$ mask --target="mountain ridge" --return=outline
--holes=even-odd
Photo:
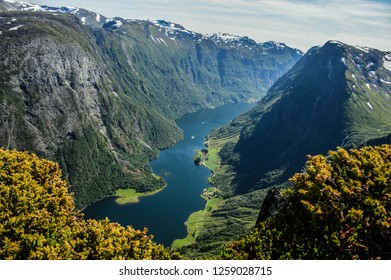
[[[189,232],[197,237],[195,242],[182,251],[198,255],[217,248],[235,235],[239,236],[254,226],[261,209],[261,204],[271,187],[283,188],[291,186],[288,179],[303,168],[307,155],[325,154],[339,146],[347,148],[360,147],[369,144],[381,144],[389,142],[391,127],[391,87],[388,83],[391,79],[391,72],[384,67],[390,53],[368,48],[358,48],[334,41],[329,41],[322,46],[311,48],[287,73],[277,80],[267,93],[252,110],[238,117],[226,126],[214,130],[207,138],[208,154],[217,154],[211,179],[214,194],[209,196],[203,215],[204,219],[197,224],[197,232]],[[230,232],[225,232],[223,227],[229,223]],[[210,201],[214,201],[214,207],[209,207]]]
[[[169,34],[161,27],[147,21],[136,21],[113,18],[114,23],[106,28],[88,25],[89,19],[98,23],[96,12],[88,18],[83,10],[71,7],[61,12],[24,11],[2,12],[0,18],[1,55],[0,70],[0,95],[2,107],[0,133],[0,144],[9,149],[15,148],[34,152],[41,156],[58,162],[75,195],[76,205],[81,208],[111,193],[118,188],[130,187],[142,191],[150,191],[164,185],[163,180],[152,176],[148,161],[156,157],[159,150],[169,147],[181,139],[182,133],[174,121],[187,113],[204,108],[235,102],[259,99],[269,86],[301,56],[293,49],[276,50],[268,56],[260,57],[258,53],[240,49],[222,49],[209,40],[196,41],[191,33]],[[1,0],[1,7],[12,4]]]
[[[276,82],[269,91],[267,95],[251,113],[253,118],[243,130],[239,141],[233,151],[240,153],[241,159],[237,162],[249,160],[261,155],[263,164],[267,164],[280,157],[276,162],[277,167],[287,160],[286,154],[298,154],[302,155],[324,153],[338,146],[357,147],[365,145],[369,140],[383,137],[389,134],[391,119],[387,113],[391,110],[391,88],[387,82],[391,80],[389,71],[383,67],[384,62],[390,53],[371,49],[356,48],[334,41],[329,41],[323,47],[310,49],[305,56],[285,75]],[[294,171],[304,164],[303,160],[294,159],[296,167],[285,175],[283,181],[290,177]],[[306,146],[305,152],[297,153],[296,150]],[[246,173],[239,166],[239,173]],[[250,184],[255,184],[254,179]]]

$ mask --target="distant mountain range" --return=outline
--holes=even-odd
[[[161,187],[165,182],[153,176],[147,162],[157,156],[158,150],[171,146],[182,137],[182,133],[174,121],[187,113],[204,108],[235,102],[259,100],[279,77],[286,73],[303,55],[299,50],[274,42],[258,43],[248,38],[224,34],[204,35],[190,31],[180,25],[162,20],[127,20],[120,18],[107,18],[102,15],[75,7],[54,7],[0,0],[0,139],[0,145],[8,149],[28,150],[46,158],[59,162],[65,178],[69,180],[77,207],[82,208],[122,187],[132,187],[140,191],[152,190]]]

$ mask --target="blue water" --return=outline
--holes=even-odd
[[[154,241],[169,246],[176,239],[186,237],[186,231],[185,222],[191,213],[203,209],[205,202],[199,197],[203,190],[209,186],[208,179],[211,173],[207,168],[198,166],[193,163],[194,150],[205,148],[204,143],[205,136],[209,134],[212,129],[223,126],[235,117],[247,111],[256,104],[240,103],[226,105],[212,109],[206,109],[186,115],[176,122],[184,132],[184,140],[170,148],[161,152],[157,160],[150,162],[153,171],[165,179],[168,187],[155,195],[141,198],[138,204],[117,205],[114,197],[108,197],[92,205],[84,210],[86,218],[102,219],[107,217],[112,221],[125,225],[130,225],[138,229],[148,228],[148,233],[154,235]]]

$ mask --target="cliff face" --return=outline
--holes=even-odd
[[[157,153],[157,147],[167,146],[180,138],[180,132],[171,121],[155,115],[120,92],[114,92],[113,85],[116,80],[116,76],[110,76],[110,70],[105,64],[104,58],[95,42],[94,36],[90,29],[84,26],[74,16],[34,15],[27,13],[8,13],[1,17],[2,39],[0,43],[1,53],[1,114],[0,141],[5,148],[32,151],[42,156],[59,161],[65,176],[72,184],[77,206],[82,207],[112,191],[117,187],[125,187],[131,185],[139,189],[155,188],[162,184],[151,177],[146,161]],[[167,133],[159,135],[160,143],[155,143],[148,138],[153,127],[147,122],[152,122],[166,129]],[[144,114],[147,118],[136,117]]]
[[[107,20],[105,27],[91,26],[72,14],[24,12],[2,12],[0,20],[0,144],[8,149],[28,150],[60,163],[64,176],[70,182],[77,207],[83,207],[120,187],[133,187],[140,191],[153,190],[163,185],[162,181],[152,176],[148,161],[157,156],[158,150],[169,146],[183,137],[174,120],[186,113],[205,107],[259,98],[264,89],[300,57],[300,52],[287,47],[274,54],[267,55],[259,65],[248,66],[244,61],[247,49],[235,49],[226,43],[220,46],[213,40],[180,28],[164,27],[161,22],[113,20],[114,24]],[[246,81],[261,72],[267,77],[249,85]],[[257,58],[257,52],[253,52],[250,60]]]

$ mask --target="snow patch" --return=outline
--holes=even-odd
[[[355,46],[355,48],[364,52],[367,53],[371,50],[370,48],[366,47]]]
[[[339,41],[333,40],[332,40],[327,43],[334,44],[341,45],[343,44]]]
[[[122,26],[123,24],[124,23],[120,20],[113,18],[108,18],[107,20],[106,18],[106,23],[113,22],[113,24],[109,26],[112,27],[113,27],[113,26],[118,28]]]
[[[159,41],[163,43],[168,47],[167,43],[162,39],[161,38],[157,38]]]
[[[2,31],[0,31],[0,35],[2,35]]]
[[[147,21],[158,27],[160,27],[159,31],[161,32],[164,30],[166,36],[169,37],[178,34],[178,32],[187,33],[187,34],[195,36],[197,34],[194,32],[190,31],[186,29],[182,26],[178,24],[173,23],[168,21],[162,20],[149,20]]]
[[[99,23],[101,19],[101,15],[97,13],[96,16],[96,21]]]
[[[77,14],[75,13],[79,12],[79,8],[70,6],[69,6],[65,7],[65,8],[69,9],[71,14]]]
[[[9,29],[9,31],[15,31],[19,29],[19,28],[23,26],[24,25],[20,25]]]
[[[151,35],[150,36],[151,38],[156,45],[158,43],[156,42],[154,37]]]
[[[12,22],[17,21],[17,19],[16,18],[12,18]]]
[[[391,86],[391,82],[383,80],[384,79],[380,79],[380,81],[386,84],[390,84]]]
[[[233,35],[225,33],[219,33],[218,36],[218,38],[223,40],[224,41],[228,42],[236,40],[238,40],[242,37],[235,35]]]
[[[44,9],[39,5],[29,3],[25,2],[19,2],[18,5],[24,7],[20,10],[25,11],[43,11]]]
[[[123,25],[122,21],[117,20],[115,26],[119,27],[118,28]]]
[[[371,102],[367,102],[368,107],[373,110],[373,108],[371,104],[369,103]]]
[[[366,83],[366,86],[369,88],[367,89],[371,89],[369,83]]]
[[[82,17],[81,20],[84,25],[86,24],[86,17]]]
[[[344,57],[342,57],[340,61],[346,66],[346,61]]]
[[[243,37],[226,33],[217,33],[215,34],[207,34],[205,35],[207,39],[210,39],[214,41],[215,42],[220,43],[224,42],[225,43],[230,43],[236,41],[238,41]]]
[[[355,78],[353,79],[357,80],[356,76],[353,74],[351,74],[352,78]]]

